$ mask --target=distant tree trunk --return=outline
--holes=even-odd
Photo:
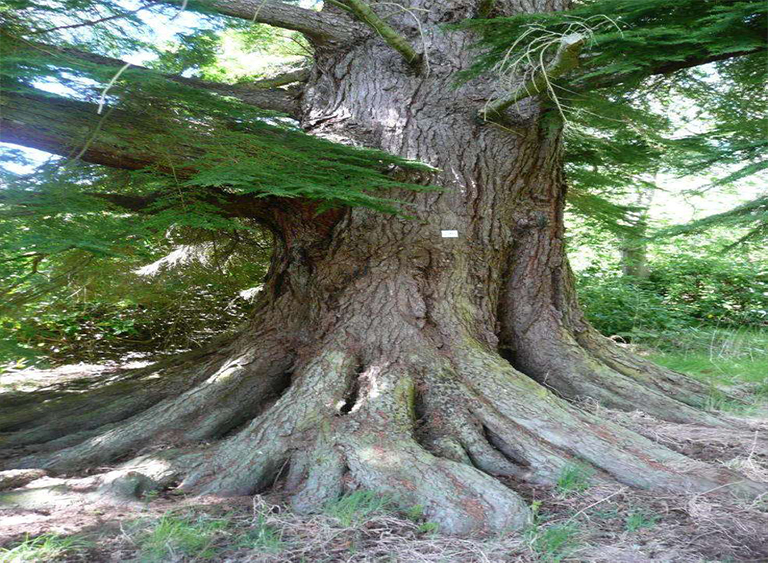
[[[478,81],[455,88],[455,73],[469,66],[473,38],[466,32],[443,33],[436,25],[473,15],[467,1],[423,2],[426,11],[428,68],[412,69],[374,33],[344,49],[321,50],[303,97],[303,126],[315,134],[341,137],[429,163],[440,170],[433,177],[410,179],[441,186],[442,192],[400,193],[409,217],[388,216],[361,209],[328,212],[318,218],[308,206],[300,214],[296,205],[275,211],[269,222],[278,241],[268,279],[250,328],[235,341],[199,362],[168,368],[166,378],[185,371],[190,377],[178,396],[157,395],[147,411],[104,418],[105,429],[85,429],[77,438],[47,445],[14,465],[67,471],[120,458],[152,445],[189,443],[219,439],[181,473],[181,490],[204,493],[249,494],[264,490],[281,478],[297,510],[317,510],[351,486],[375,490],[424,507],[425,514],[446,532],[461,533],[524,528],[530,520],[524,501],[496,476],[553,484],[564,469],[575,462],[596,468],[595,478],[662,490],[703,491],[723,486],[750,495],[765,489],[728,470],[691,460],[613,423],[595,417],[567,402],[591,398],[616,409],[640,409],[658,417],[679,422],[721,425],[723,421],[698,409],[707,396],[704,387],[627,354],[591,329],[580,311],[563,244],[563,209],[566,186],[562,170],[562,130],[541,125],[544,107],[534,99],[521,102],[514,117],[520,131],[478,121],[477,114],[488,95],[488,83]],[[44,428],[31,439],[23,423],[5,444],[19,446],[40,443]],[[419,36],[408,13],[391,18],[410,38]],[[540,10],[563,8],[561,0],[525,1]]]
[[[649,209],[655,193],[653,187],[643,184],[637,186],[634,201],[630,203],[637,209],[631,214],[632,228],[632,235],[624,236],[620,241],[621,267],[623,275],[640,280],[648,278],[649,273],[647,258],[647,243],[646,238],[648,230],[647,219]]]

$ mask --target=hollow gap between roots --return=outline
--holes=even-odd
[[[506,361],[513,367],[517,369],[515,365],[516,359],[515,355],[515,351],[513,347],[508,345],[500,345],[497,350],[498,355],[502,357]]]
[[[343,416],[348,414],[353,411],[358,402],[361,388],[361,384],[360,380],[364,370],[364,366],[358,366],[354,372],[350,383],[344,398],[340,403],[338,407],[339,416]]]

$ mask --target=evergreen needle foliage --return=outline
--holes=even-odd
[[[757,0],[686,0],[672,3],[666,0],[582,0],[571,11],[467,21],[464,25],[474,28],[481,34],[477,64],[460,78],[464,81],[486,73],[504,73],[509,61],[522,61],[514,69],[533,72],[539,60],[545,61],[554,56],[562,36],[579,32],[588,39],[577,68],[551,86],[550,96],[568,120],[567,143],[572,211],[619,231],[628,224],[622,220],[631,208],[612,205],[607,200],[637,184],[641,176],[661,171],[681,175],[720,172],[719,186],[761,173],[768,168],[768,118],[764,110],[768,103],[768,69],[764,63],[768,47],[768,4]],[[730,213],[718,215],[695,227],[739,216],[742,222],[752,219],[756,225],[744,241],[766,234],[761,214],[747,212],[761,207],[760,199]],[[702,132],[680,136],[679,124],[694,119],[706,124]],[[683,107],[699,107],[697,115],[685,114]]]

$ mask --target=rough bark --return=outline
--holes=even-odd
[[[478,5],[461,0],[413,0],[424,31],[422,47],[429,64],[415,70],[373,33],[342,49],[321,49],[303,96],[303,126],[316,134],[345,138],[425,162],[440,170],[430,180],[444,191],[396,194],[409,204],[410,218],[386,216],[362,209],[299,215],[296,206],[274,209],[269,225],[277,242],[270,273],[251,327],[198,372],[190,387],[102,430],[63,450],[29,456],[10,465],[63,472],[134,455],[149,446],[198,443],[203,452],[183,473],[181,489],[192,493],[252,494],[282,480],[296,510],[316,511],[352,486],[392,495],[405,505],[421,504],[427,517],[451,533],[522,529],[531,519],[524,501],[497,476],[551,485],[568,466],[578,463],[594,468],[594,479],[613,479],[633,486],[676,492],[728,491],[754,498],[766,489],[729,470],[687,458],[622,427],[583,412],[573,401],[589,398],[627,411],[639,408],[666,420],[711,425],[725,423],[694,406],[705,400],[706,390],[681,376],[636,359],[596,333],[584,319],[577,302],[563,244],[562,132],[539,124],[546,109],[540,100],[528,99],[507,115],[517,131],[479,121],[476,115],[494,88],[482,79],[454,88],[454,74],[470,65],[472,36],[460,31],[446,33],[439,25],[475,15]],[[564,8],[558,0],[499,1],[495,9],[537,11]],[[409,13],[396,13],[387,22],[406,38],[420,34]],[[441,238],[442,230],[458,230],[459,238]]]

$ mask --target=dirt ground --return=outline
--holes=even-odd
[[[627,563],[768,562],[768,498],[748,502],[724,496],[719,490],[689,496],[656,494],[616,485],[528,487],[510,483],[535,508],[535,522],[526,533],[497,534],[491,537],[461,538],[443,536],[416,511],[400,512],[385,502],[379,506],[368,498],[352,508],[329,507],[328,513],[300,517],[286,509],[279,488],[270,495],[224,499],[179,496],[172,491],[136,499],[120,498],[103,494],[99,488],[101,477],[116,468],[104,466],[92,474],[38,478],[19,488],[0,492],[0,562],[43,561],[184,561],[271,562],[446,562],[450,563],[543,562],[584,562]],[[641,413],[623,413],[601,410],[600,414],[692,457],[726,465],[754,480],[768,482],[768,409],[738,420],[742,430],[737,432],[661,422]],[[75,365],[51,370],[29,370],[0,375],[0,405],[4,393],[48,386],[79,378],[109,377],[126,365]],[[40,537],[76,537],[84,541],[71,549],[23,551],[19,544]]]

